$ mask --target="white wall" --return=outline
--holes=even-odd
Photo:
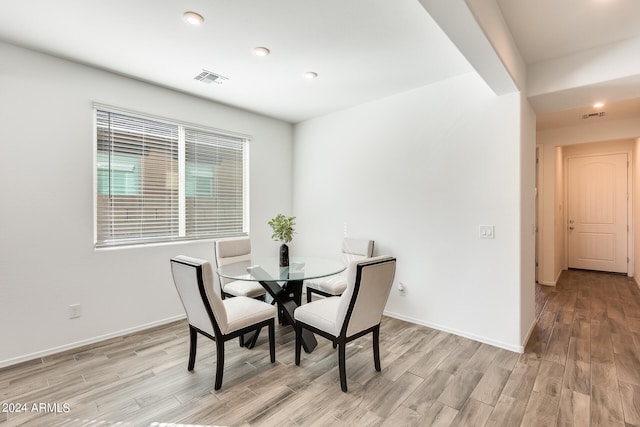
[[[338,253],[345,223],[349,236],[375,239],[375,253],[395,255],[398,261],[395,285],[402,281],[407,290],[403,296],[394,287],[386,308],[388,314],[520,352],[523,346],[523,330],[530,330],[530,321],[522,319],[521,301],[533,298],[522,295],[521,282],[521,184],[521,101],[518,93],[496,97],[477,75],[469,74],[298,124],[294,128],[294,212],[299,218],[299,232],[294,250],[328,256]],[[480,240],[478,226],[495,225],[495,240]],[[529,137],[532,148],[530,161],[534,162],[535,141]],[[533,269],[526,269],[531,276],[528,280],[533,283]],[[531,223],[526,225],[532,243]]]
[[[521,342],[525,345],[535,325],[535,281],[536,267],[535,263],[536,257],[535,235],[536,217],[536,196],[535,192],[536,184],[536,131],[535,127],[536,121],[535,114],[526,97],[521,95],[520,100],[521,104],[520,165],[520,198],[521,214],[520,227],[521,231],[520,252],[520,324]]]
[[[179,243],[150,247],[95,251],[93,245],[93,118],[92,105],[94,101],[145,113],[251,135],[251,233],[256,253],[277,250],[277,242],[271,242],[267,221],[280,211],[290,212],[292,208],[291,190],[292,128],[289,124],[127,78],[0,43],[0,145],[0,180],[2,184],[2,208],[0,212],[0,333],[3,343],[0,347],[0,367],[103,337],[180,317],[184,313],[172,283],[168,258],[180,253],[212,259],[212,242]],[[67,306],[76,303],[82,304],[83,317],[68,320]]]
[[[636,138],[633,144],[633,156],[632,164],[634,165],[632,174],[633,178],[633,187],[632,191],[633,197],[633,212],[632,217],[634,233],[633,236],[633,243],[634,255],[633,260],[635,281],[640,285],[640,280],[638,272],[640,267],[640,138]]]

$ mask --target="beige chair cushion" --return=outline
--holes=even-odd
[[[234,258],[240,256],[246,255],[250,255],[251,251],[251,246],[249,238],[236,238],[238,239],[220,240],[216,241],[217,256],[219,259],[230,258]]]
[[[332,295],[339,295],[343,293],[347,286],[345,274],[341,273],[336,275],[326,277],[318,279],[309,280],[305,281],[307,288],[313,288]]]
[[[341,261],[348,267],[352,262],[362,260],[372,256],[373,248],[373,241],[364,239],[344,238],[342,244],[342,248]],[[322,278],[305,281],[305,285],[309,288],[315,289],[333,295],[341,295],[345,290],[347,286],[346,270],[341,273],[335,275]]]
[[[374,243],[373,240],[362,239],[358,239],[345,237],[342,243],[342,252],[346,254],[351,254],[359,257],[359,259],[371,257],[373,253],[373,247]]]
[[[265,294],[265,290],[263,286],[258,282],[250,281],[232,281],[223,285],[223,289],[225,293],[236,296],[242,296],[252,298],[258,297]]]
[[[228,298],[222,301],[226,310],[227,324],[224,330],[221,326],[221,331],[226,334],[277,316],[277,311],[276,306],[251,298],[239,296],[234,298]]]
[[[395,261],[366,266],[363,270],[361,281],[360,290],[356,299],[351,319],[347,328],[347,337],[380,323],[383,311],[387,301],[395,271]],[[337,337],[340,333],[354,292],[357,272],[357,266],[359,262],[376,262],[394,259],[387,256],[380,256],[352,262],[346,270],[347,290],[339,297],[331,297],[303,305],[297,308],[294,314],[295,319],[327,332]]]
[[[220,240],[216,241],[215,245],[216,261],[218,267],[232,263],[244,261],[251,259],[251,244],[249,238],[237,238],[239,239]],[[251,281],[234,281],[231,279],[219,277],[222,290],[227,294],[235,296],[243,296],[253,298],[261,296],[265,294],[265,290],[260,283]]]
[[[222,333],[226,334],[254,324],[277,316],[277,308],[270,304],[247,297],[240,296],[223,300],[213,283],[214,274],[211,264],[207,261],[181,255],[174,258],[195,265],[202,265],[204,289],[216,322]],[[173,267],[175,281],[189,320],[190,324],[214,336],[214,333],[211,322],[202,302],[197,285],[196,268],[178,264]]]
[[[200,264],[201,260],[181,255],[176,257],[175,260],[189,263],[193,265],[187,265],[171,262],[172,273],[175,285],[188,318],[189,324],[211,335],[215,334],[211,320],[203,302],[197,284],[197,272],[194,266]],[[203,271],[203,278],[206,284],[206,271]]]
[[[388,260],[394,262],[383,262],[378,264],[367,266],[363,269],[360,281],[361,285],[354,306],[347,330],[346,336],[350,336],[379,324],[389,295],[395,274],[395,260],[387,256],[380,256],[366,259],[368,263]],[[357,271],[357,262],[353,262],[348,271],[348,287],[342,295],[336,321],[342,327],[353,294]]]
[[[294,317],[296,321],[300,321],[327,332],[335,336],[339,335],[341,325],[337,325],[337,313],[340,302],[340,297],[328,297],[330,298],[321,299],[308,304],[304,304],[297,308],[294,313]]]

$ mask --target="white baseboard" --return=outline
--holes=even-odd
[[[444,327],[440,325],[422,321],[398,314],[385,311],[384,315],[401,320],[449,333],[480,342],[496,347],[505,349],[514,352],[520,353],[520,354],[524,353],[524,345],[514,345],[505,343],[468,333]],[[533,330],[533,326],[529,333],[530,335]]]
[[[558,282],[544,281],[539,281],[538,283],[542,285],[549,286],[556,286],[556,283]]]
[[[522,345],[521,344],[522,351],[519,352],[523,354],[527,344],[531,336],[534,331],[537,324],[537,317],[532,323],[529,328],[529,330],[526,335]]]
[[[2,368],[14,365],[54,354],[106,340],[126,335],[166,324],[186,318],[186,314],[184,314],[134,327],[95,337],[84,340],[71,343],[18,357],[4,360],[0,360],[0,368]]]
[[[558,273],[555,279],[554,286],[556,285],[559,280],[561,275],[562,275],[563,271],[566,271],[563,269],[561,269]]]
[[[556,276],[554,281],[539,281],[538,283],[542,285],[551,286],[556,286],[558,281],[559,281],[561,275],[564,270],[560,270]]]

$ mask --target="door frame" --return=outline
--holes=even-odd
[[[570,158],[577,158],[624,154],[626,155],[628,164],[627,169],[627,231],[627,277],[634,277],[634,267],[633,238],[634,234],[633,219],[633,161],[633,155],[632,151],[626,150],[619,150],[617,151],[605,151],[586,154],[563,155],[563,196],[565,209],[563,209],[564,251],[564,269],[568,269],[568,221],[569,209],[568,202],[569,198],[568,189],[568,164]]]
[[[543,259],[542,261],[543,236],[543,221],[542,221],[544,204],[542,195],[544,194],[543,188],[544,176],[544,169],[543,160],[544,156],[542,144],[536,144],[536,149],[535,194],[535,220],[534,224],[535,240],[535,277],[536,283],[540,283],[542,275]]]

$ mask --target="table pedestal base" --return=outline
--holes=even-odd
[[[283,287],[276,281],[260,281],[261,284],[274,299],[278,306],[279,319],[281,324],[286,325],[295,325],[294,312],[297,307],[301,305],[302,301],[302,281],[293,280],[285,282]],[[302,334],[302,344],[306,353],[311,353],[317,345],[317,341],[313,333],[307,329],[303,329]],[[259,329],[257,332],[249,333],[244,336],[244,346],[251,349],[255,344],[259,334]]]

